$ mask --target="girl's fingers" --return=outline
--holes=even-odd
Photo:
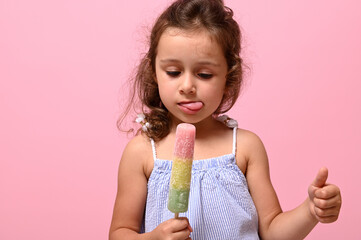
[[[333,185],[327,185],[323,187],[316,190],[314,195],[315,195],[316,198],[327,199],[332,198],[332,197],[340,195],[340,190],[337,186]]]
[[[180,218],[176,218],[178,219],[173,218],[166,221],[160,224],[154,231],[154,239],[170,239],[185,240],[190,239],[190,234],[192,230],[192,228],[190,227],[188,219],[184,217]]]
[[[339,214],[339,208],[335,207],[330,208],[326,209],[321,209],[317,207],[315,207],[315,212],[318,217],[324,218],[336,216]]]
[[[322,223],[331,223],[337,221],[338,217],[338,216],[322,217],[320,217],[316,216],[317,220]]]
[[[173,222],[172,227],[172,232],[177,232],[187,229],[190,231],[188,228],[189,224],[187,220],[188,219],[183,219],[179,218],[177,219],[172,219]]]
[[[174,220],[178,223],[177,224],[174,233],[175,240],[176,239],[182,239],[189,240],[190,238],[190,233],[194,231],[193,230],[190,225],[189,222],[188,218],[184,217],[180,217],[177,219]]]
[[[325,223],[330,223],[336,221],[338,218],[342,202],[340,191],[338,187],[334,185],[328,185],[320,189],[315,192],[315,197],[313,200],[314,205],[314,209],[316,216],[320,222]]]
[[[178,219],[182,220],[186,220],[187,225],[186,226],[190,232],[193,232],[193,230],[189,223],[189,222],[188,218],[184,217],[179,217]]]
[[[190,239],[190,232],[187,228],[186,230],[179,232],[174,233],[173,235],[174,239]]]
[[[335,196],[329,199],[325,199],[315,198],[314,199],[313,203],[314,201],[315,207],[316,207],[320,209],[326,209],[334,207],[340,207],[341,205],[341,197],[338,195]]]
[[[190,235],[193,230],[190,225],[189,222],[189,220],[185,217],[180,217],[176,219],[171,219],[169,220],[172,226],[171,231],[174,238],[172,239],[177,239],[186,240],[190,239]]]

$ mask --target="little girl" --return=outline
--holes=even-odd
[[[178,0],[165,10],[157,20],[151,32],[149,50],[139,65],[134,88],[141,101],[143,114],[136,120],[143,125],[140,132],[126,146],[119,167],[118,189],[109,236],[110,240],[123,239],[205,239],[303,239],[315,226],[318,222],[329,223],[337,220],[341,205],[341,197],[339,187],[326,183],[328,173],[326,168],[322,168],[309,188],[307,198],[292,211],[282,212],[276,193],[271,183],[266,152],[260,139],[252,132],[238,128],[236,121],[222,114],[228,111],[233,105],[238,97],[242,81],[243,65],[240,55],[240,32],[238,24],[233,20],[233,11],[224,5],[222,0]],[[167,207],[168,193],[176,126],[181,122],[192,123],[196,128],[196,136],[189,207],[188,211],[176,220]]]

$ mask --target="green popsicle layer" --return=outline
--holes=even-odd
[[[169,194],[168,205],[168,209],[172,212],[177,213],[186,212],[188,208],[189,189],[176,189],[170,188]]]

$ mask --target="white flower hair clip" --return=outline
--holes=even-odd
[[[135,122],[140,123],[142,126],[142,131],[147,132],[148,130],[151,126],[151,124],[145,120],[145,115],[143,113],[139,113],[141,114],[138,114],[136,119]]]
[[[224,123],[227,126],[231,128],[238,127],[238,125],[237,121],[231,118],[227,115],[223,115],[219,116],[215,119],[217,120]]]

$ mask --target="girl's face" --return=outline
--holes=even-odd
[[[168,28],[162,35],[159,41],[157,49],[157,55],[155,60],[156,68],[156,79],[159,88],[159,92],[162,102],[171,114],[174,120],[191,123],[197,123],[210,117],[220,105],[223,95],[225,87],[227,70],[227,63],[221,47],[210,35],[206,30],[190,31],[186,31],[175,28]]]

